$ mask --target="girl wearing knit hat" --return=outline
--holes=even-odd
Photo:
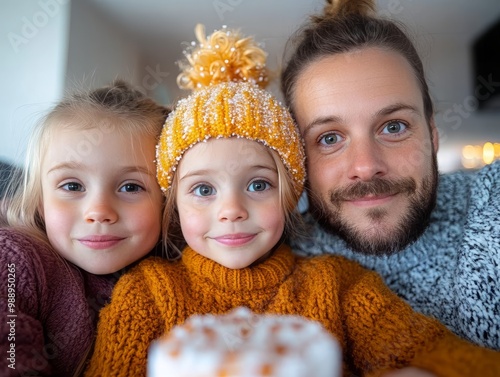
[[[391,370],[412,366],[411,373],[426,370],[439,376],[496,375],[500,372],[499,354],[470,344],[456,337],[437,321],[416,313],[384,285],[377,274],[341,257],[325,256],[309,259],[295,256],[284,241],[294,219],[294,213],[305,179],[304,154],[299,134],[289,113],[263,88],[266,84],[265,53],[249,38],[244,38],[236,31],[223,28],[207,38],[202,27],[198,25],[196,32],[199,44],[187,53],[188,62],[178,80],[180,86],[194,90],[192,94],[181,101],[167,119],[157,149],[157,179],[167,199],[164,215],[164,235],[169,255],[177,260],[171,262],[156,258],[147,259],[121,278],[114,291],[111,303],[101,313],[97,339],[87,376],[145,376],[148,347],[151,342],[195,314],[223,314],[238,306],[245,306],[256,313],[297,314],[317,321],[337,338],[342,349],[345,374],[378,375]],[[265,372],[272,375],[272,367]]]

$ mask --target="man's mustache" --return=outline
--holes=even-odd
[[[392,195],[400,193],[406,193],[411,194],[416,191],[416,183],[414,179],[410,178],[404,178],[396,180],[376,178],[366,182],[357,182],[330,192],[330,200],[333,204],[342,202],[340,201],[354,200],[365,197],[369,195],[375,196],[388,195]]]

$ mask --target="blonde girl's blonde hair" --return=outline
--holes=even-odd
[[[268,147],[268,150],[276,165],[278,176],[279,205],[285,219],[285,229],[281,241],[284,241],[290,237],[302,237],[304,230],[304,224],[301,216],[297,209],[297,205],[300,198],[300,192],[297,188],[297,182],[286,167],[279,155],[276,151]],[[163,245],[168,259],[174,260],[180,258],[182,249],[186,246],[182,233],[176,202],[176,197],[178,185],[178,175],[174,172],[171,186],[165,193],[166,200],[163,212],[162,228],[163,240]]]
[[[64,128],[87,130],[102,127],[111,126],[116,127],[117,131],[130,133],[131,137],[139,135],[145,135],[153,137],[157,140],[161,132],[162,127],[169,110],[147,97],[141,92],[122,80],[116,80],[110,85],[86,92],[77,93],[59,102],[42,121],[35,128],[30,139],[20,182],[4,204],[2,210],[5,214],[6,225],[16,228],[50,247],[41,211],[43,198],[42,189],[42,165],[52,137],[55,133]],[[111,128],[105,131],[110,132],[116,129]],[[97,118],[104,121],[96,122]]]

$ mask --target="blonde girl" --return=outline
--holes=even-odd
[[[157,246],[161,238],[161,214],[163,203],[161,192],[155,178],[155,145],[168,110],[152,101],[123,81],[116,81],[112,85],[72,96],[60,102],[48,115],[34,132],[27,155],[27,161],[20,186],[5,208],[8,227],[0,229],[0,258],[2,266],[9,266],[1,271],[2,280],[11,282],[7,294],[2,293],[0,304],[3,313],[8,313],[13,322],[1,321],[1,350],[10,351],[8,359],[2,358],[2,375],[58,375],[71,376],[85,358],[86,353],[92,343],[98,310],[106,302],[116,278],[124,268],[151,253]]]

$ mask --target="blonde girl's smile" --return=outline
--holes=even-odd
[[[92,235],[80,238],[79,237],[78,241],[85,246],[97,250],[110,249],[120,244],[126,237],[121,237],[109,235]]]

